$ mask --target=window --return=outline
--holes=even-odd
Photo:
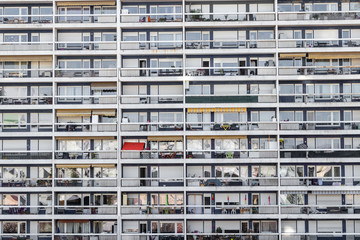
[[[340,124],[340,111],[317,111],[315,112],[316,122],[317,120],[316,126],[339,126]]]
[[[305,200],[304,194],[281,194],[280,197],[280,203],[284,205],[304,205],[304,198]]]
[[[341,170],[340,166],[317,166],[316,169],[317,170],[316,175],[318,177],[324,178],[324,181],[329,180],[341,180],[339,179],[335,179],[341,177]]]
[[[340,149],[340,139],[338,138],[330,139],[332,138],[316,138],[316,149],[325,149],[323,150],[332,149]]]
[[[27,114],[25,113],[3,113],[3,119],[4,129],[19,128],[25,128],[27,127],[26,122],[27,124]]]
[[[3,233],[10,234],[15,234],[26,233],[26,223],[24,222],[3,222]]]
[[[48,222],[39,222],[39,233],[52,233],[52,222],[50,221]]]

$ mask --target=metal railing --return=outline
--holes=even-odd
[[[298,12],[278,12],[278,19],[281,21],[291,21],[312,20],[357,20],[360,16],[360,12],[358,11],[330,11],[326,12],[322,11],[300,11]]]

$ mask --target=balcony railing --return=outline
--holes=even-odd
[[[46,159],[51,159],[52,157],[52,151],[25,151],[19,150],[21,151],[17,151],[13,150],[15,151],[0,151],[0,159],[7,160],[11,160],[22,159],[26,160],[27,159],[39,159],[37,160]]]
[[[186,122],[186,130],[189,131],[250,131],[273,130],[277,131],[277,123],[273,121],[253,122],[236,122],[230,121],[232,122],[215,123],[217,122]],[[121,123],[121,130],[125,132],[129,132],[138,131],[140,132],[145,131],[180,131],[184,130],[184,122],[141,122],[135,123],[131,122],[129,123]]]
[[[55,182],[56,187],[116,187],[117,185],[117,178],[54,178]]]
[[[4,233],[2,232],[0,236],[0,240],[18,239],[22,240],[31,239],[41,239],[48,240],[52,239],[52,234],[50,233]]]
[[[235,186],[277,186],[278,184],[278,177],[274,176],[272,177],[219,177],[215,177],[201,178],[203,177],[195,178],[189,178],[191,177],[186,178],[187,182],[187,186],[192,187],[197,187],[199,186],[204,187]]]
[[[52,69],[22,69],[16,68],[18,69],[0,69],[0,78],[48,78],[52,77]]]
[[[271,65],[263,67],[236,67],[238,66],[230,67],[185,67],[185,75],[188,76],[243,76],[257,75],[262,76],[276,76],[276,67]],[[121,77],[155,77],[162,76],[183,76],[183,67],[159,68],[146,68],[133,67],[129,68],[121,68]],[[289,68],[295,68],[293,67],[286,67]]]
[[[117,157],[117,151],[110,151],[112,150],[106,151],[98,151],[94,150],[80,151],[82,150],[74,151],[61,151],[57,150],[56,152],[55,150],[55,158],[58,159],[116,159]]]
[[[116,132],[117,130],[117,123],[82,123],[72,122],[68,122],[66,123],[55,123],[57,132],[61,132],[65,131],[68,132]]]
[[[331,11],[327,12],[319,11],[303,11],[299,12],[279,12],[278,15],[278,20],[283,21],[291,21],[312,20],[355,20],[359,19],[360,15],[360,11],[349,11],[343,12]]]
[[[283,158],[354,158],[358,157],[360,153],[360,149],[280,149],[280,157]]]
[[[183,103],[183,99],[184,99],[183,95],[122,95],[120,99],[120,103],[125,104],[170,104]]]
[[[117,46],[116,41],[100,41],[82,42],[71,41],[67,42],[56,42],[56,50],[116,50]]]
[[[52,187],[52,179],[50,178],[17,178],[9,179],[1,178],[0,181],[2,187],[46,187]]]
[[[0,23],[5,24],[48,24],[53,22],[53,15],[1,15],[0,19]]]
[[[279,129],[283,131],[293,130],[297,131],[302,130],[327,130],[325,131],[334,130],[359,130],[360,128],[360,122],[358,121],[281,121],[280,124]]]
[[[230,22],[231,21],[274,21],[275,19],[275,13],[273,12],[235,12],[213,13],[191,12],[193,13],[185,13],[187,22],[209,22],[226,21]]]
[[[57,23],[72,23],[70,24],[79,23],[99,23],[97,24],[104,23],[116,23],[117,19],[117,15],[115,14],[66,14],[68,15],[62,14],[57,14],[56,16],[55,14],[56,22]]]
[[[86,69],[82,68],[76,69],[59,69],[59,68],[55,70],[55,77],[64,78],[78,78],[97,77],[116,77],[117,73],[116,68],[90,68]]]
[[[0,51],[52,51],[53,47],[53,43],[51,42],[0,42]]]
[[[55,206],[55,213],[59,215],[61,214],[74,215],[117,215],[117,205],[112,205],[114,206],[108,205],[94,205],[92,206]]]
[[[60,96],[58,95],[56,96],[55,97],[55,103],[58,104],[117,104],[117,96],[115,95],[64,95]]]
[[[309,103],[313,103],[334,102],[359,102],[360,100],[360,93],[343,93],[337,92],[339,93],[301,93],[283,94],[279,94],[279,101],[280,103],[287,102],[293,102],[302,103],[300,102]]]
[[[174,22],[181,22],[183,21],[181,12],[176,12],[178,13],[148,13],[132,14],[128,14],[122,13],[121,16],[121,22],[124,23],[136,23],[159,22],[163,23]]]
[[[335,38],[329,39],[331,38],[325,38],[323,39],[278,39],[279,43],[278,44],[279,48],[311,48],[330,47],[360,47],[360,39],[358,38]]]
[[[280,66],[279,69],[279,75],[339,75],[356,74],[360,74],[360,66],[292,66],[286,67]]]
[[[186,95],[185,99],[186,103],[275,103],[277,100],[276,94],[270,93],[261,93],[257,94],[240,94],[234,95],[230,94],[226,95]],[[274,91],[272,92],[275,92],[275,88]]]
[[[15,132],[13,131],[20,132],[34,132],[38,131],[39,132],[46,131],[48,132],[52,130],[52,123],[23,123],[20,122],[16,123],[0,123],[0,132]]]
[[[239,40],[233,39],[235,40],[189,40],[185,41],[186,43],[186,49],[221,49],[242,48],[275,48],[276,46],[276,41],[273,39],[265,39],[243,40]]]
[[[52,96],[43,95],[41,96],[14,96],[11,95],[7,96],[0,96],[0,104],[5,105],[16,105],[18,104],[23,105],[21,104],[30,105],[35,105],[40,104],[38,105],[47,104],[52,104]]]
[[[345,184],[347,186],[355,186],[359,183],[360,179],[360,178],[354,177],[347,177],[349,176],[342,177],[338,176],[328,177],[324,176],[320,177],[321,176],[315,177],[295,177],[281,176],[280,179],[280,185],[283,186],[336,186],[341,186]]]
[[[121,182],[121,186],[124,187],[156,187],[160,186],[165,187],[183,187],[184,185],[184,180],[181,176],[181,178],[153,178],[149,179],[145,178],[122,178]]]
[[[8,206],[0,206],[0,214],[3,215],[47,215],[51,215],[52,213],[52,206],[18,206],[10,205]]]
[[[55,237],[54,240],[60,240],[67,239],[72,240],[77,239],[88,240],[92,239],[103,240],[117,240],[117,235],[119,234],[113,233],[55,233]]]
[[[277,158],[277,148],[272,149],[252,149],[214,150],[201,150],[193,149],[195,150],[188,149],[186,153],[186,157],[190,159],[209,159],[213,158],[222,159],[228,159],[251,158]],[[144,150],[140,151],[122,150],[121,153],[122,159],[174,159],[183,158],[183,150],[166,150],[162,151],[156,150]],[[201,139],[201,136],[198,137]]]

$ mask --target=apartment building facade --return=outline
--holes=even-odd
[[[0,7],[0,239],[63,240],[149,240],[182,239],[300,240],[305,239],[355,240],[360,238],[360,38],[360,2],[351,0],[209,0],[105,0],[98,1],[30,0],[2,0]]]

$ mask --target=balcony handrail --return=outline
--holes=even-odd
[[[83,125],[115,125],[119,124],[117,122],[109,123],[89,123],[73,122],[66,122],[62,123],[55,123],[53,124],[57,126],[58,125],[74,124]]]
[[[36,206],[32,205],[0,205],[0,209],[3,208],[50,208],[51,210],[52,206],[50,205],[34,205]]]
[[[115,93],[114,95],[54,95],[55,98],[109,98],[109,97],[113,98],[117,98],[118,97]],[[143,96],[141,95],[136,95],[139,96]]]
[[[62,17],[71,16],[69,17],[80,16],[86,17],[90,16],[94,17],[99,16],[115,16],[116,18],[117,14],[104,13],[90,14],[91,13],[85,14],[77,13],[71,14],[73,13],[69,13],[63,14],[57,13],[53,15],[56,17]]]
[[[0,181],[20,181],[18,180],[22,181],[37,180],[51,180],[54,178],[35,178],[31,177],[29,178],[20,177],[22,178],[18,177],[20,178],[0,178]]]
[[[280,179],[285,180],[289,180],[293,179],[297,180],[310,179],[321,179],[327,181],[333,181],[334,179],[338,180],[345,179],[360,179],[360,177],[341,176],[335,176],[331,177],[319,176],[311,177],[307,176],[299,177],[293,177],[281,176],[280,174]],[[326,165],[329,166],[333,166],[331,165]]]
[[[197,12],[195,13],[185,12],[185,15],[235,15],[252,14],[275,14],[275,11],[268,12],[268,11],[266,12],[222,12],[218,13],[208,12]]]
[[[346,96],[359,95],[360,97],[360,92],[358,93],[340,93],[342,92],[334,93],[317,93],[313,92],[315,93],[279,93],[279,96],[323,96],[321,95],[330,96],[328,95],[335,96]]]
[[[113,204],[115,205],[74,205],[70,206],[66,205],[67,206],[63,205],[54,205],[55,208],[69,208],[67,209],[76,208],[113,208],[118,206],[118,204]]]
[[[277,68],[282,69],[300,69],[298,68],[303,69],[313,69],[330,68],[334,68],[332,69],[341,68],[360,68],[360,65],[350,66],[333,66],[329,65],[331,66],[280,66]]]
[[[15,96],[10,95],[2,96],[0,94],[0,99],[3,98],[18,98],[16,99],[23,98],[51,98],[54,96],[52,95],[47,95],[31,96],[25,95],[27,96],[19,95],[13,95]]]
[[[68,67],[62,68],[58,67],[53,69],[56,71],[58,70],[60,71],[64,70],[79,71],[97,70],[115,70],[118,68],[66,68]]]
[[[308,149],[299,149],[293,148],[295,149],[289,148],[285,149],[285,148],[283,149],[278,149],[282,152],[297,151],[301,152],[316,151],[325,151],[329,152],[334,151],[359,151],[360,149],[352,148],[353,149],[337,148],[330,148],[326,149],[322,148],[314,149],[306,148]]]
[[[308,42],[313,41],[341,41],[339,40],[345,41],[360,40],[360,38],[313,38],[309,39],[303,38],[295,39],[291,38],[293,39],[283,39],[279,38],[278,41],[280,42],[297,41],[310,41]],[[360,14],[360,11],[359,12]]]
[[[76,153],[97,153],[101,152],[108,153],[112,152],[115,153],[118,151],[116,150],[55,150],[50,152],[61,153],[65,152]]]
[[[20,153],[51,153],[54,151],[50,150],[19,150],[13,149],[15,150],[1,150],[0,153],[15,153],[13,152]]]
[[[192,67],[189,66],[185,67],[143,67],[145,68],[139,67],[125,67],[120,69],[123,70],[158,70],[171,69],[175,70],[190,69],[196,69],[194,70],[203,69],[201,70],[210,69],[252,69],[276,69],[276,66],[248,66],[242,67],[244,66],[224,67]]]
[[[95,177],[89,178],[91,177],[87,178],[82,177],[76,178],[68,178],[54,177],[56,178],[52,178],[50,179],[59,180],[81,180],[92,181],[96,180],[97,182],[97,180],[101,181],[110,180],[116,180],[118,179],[117,177],[113,178],[115,177],[99,178],[93,178]]]
[[[218,208],[218,206],[216,205],[202,205],[204,204],[197,205],[191,204],[187,205],[179,204],[172,204],[164,205],[166,204],[150,205],[147,204],[143,205],[121,205],[121,208],[137,208],[142,207],[161,208],[167,208],[165,207],[173,208],[192,207],[214,207]],[[227,202],[222,202],[223,204],[219,207],[223,206],[225,207],[240,208],[263,207],[271,207],[271,206],[275,207],[279,206],[277,204],[269,205],[244,205],[240,204],[234,205],[227,205]]]
[[[306,11],[293,11],[289,12],[291,11],[282,12],[278,11],[278,14],[287,14],[291,13],[310,14],[314,13],[321,14],[328,14],[326,13],[330,14],[345,13],[360,13],[360,10],[356,11],[356,10],[337,11],[332,11],[334,10],[328,11],[310,11],[304,10]]]
[[[2,15],[0,16],[1,18],[12,17],[53,17],[53,15],[45,14],[44,15],[40,14],[24,14],[18,15],[10,14],[12,15],[7,14],[6,15]]]

